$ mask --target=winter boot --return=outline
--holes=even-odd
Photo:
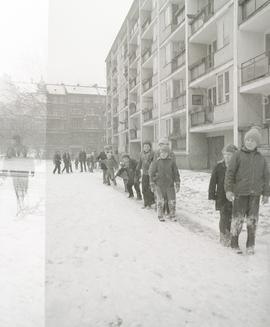
[[[169,213],[169,217],[172,221],[176,221],[177,220],[176,217],[176,201],[174,200],[170,200],[172,201],[168,201]]]
[[[165,221],[164,217],[163,216],[163,212],[164,202],[161,201],[157,203],[157,207],[158,219],[161,221]]]
[[[254,255],[255,253],[255,251],[254,246],[250,246],[252,247],[248,247],[246,250],[246,254],[249,255]]]

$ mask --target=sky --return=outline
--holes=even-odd
[[[6,74],[12,77],[13,80],[20,81],[40,80],[41,77],[46,78],[47,51],[48,17],[48,5],[47,0],[9,0],[7,1],[1,1],[0,20],[0,76]]]
[[[104,1],[96,0],[8,0],[1,4],[0,19],[0,42],[1,46],[0,57],[0,76],[8,73],[14,80],[25,81],[39,81],[41,77],[49,83],[64,83],[88,85],[97,84],[101,86],[106,86],[105,67],[105,59],[131,5],[134,0],[108,0]]]
[[[106,86],[105,69],[105,60],[112,44],[128,12],[133,0],[107,0],[103,1],[97,0],[50,0],[49,17],[49,59],[48,80],[54,82],[59,82],[87,84],[97,84],[101,86]]]

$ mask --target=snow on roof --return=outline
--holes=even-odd
[[[19,90],[20,92],[25,93],[29,93],[33,94],[38,92],[38,85],[35,83],[20,82],[16,82],[15,84]]]
[[[48,84],[46,85],[46,89],[48,93],[48,94],[57,95],[65,95],[66,93],[64,85],[58,85]]]
[[[105,88],[90,86],[71,85],[67,85],[65,86],[67,94],[71,94],[90,95],[106,95],[106,90]]]

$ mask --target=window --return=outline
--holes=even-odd
[[[224,103],[223,102],[223,75],[219,75],[218,78],[218,104]]]
[[[165,52],[165,65],[167,65],[171,60],[171,45],[170,43],[166,45],[164,49],[165,49],[164,54]]]
[[[165,123],[166,125],[165,129],[166,127],[166,136],[169,136],[171,133],[171,119],[167,119]]]
[[[225,71],[224,77],[225,81],[224,85],[225,83],[225,101],[228,102],[229,102],[230,99],[229,90],[230,92],[229,87],[229,71],[227,71],[226,73]]]
[[[170,101],[172,97],[171,94],[171,82],[169,81],[167,82],[165,82],[164,85],[164,90],[165,88],[164,93],[164,103],[166,103]]]
[[[218,97],[218,104],[223,104],[221,103],[229,102],[230,98],[230,94],[229,77],[229,71],[225,72],[225,73],[218,75],[217,79]]]
[[[270,96],[266,97],[264,99],[264,110],[265,120],[269,121],[270,119]]]
[[[169,26],[171,23],[171,8],[172,7],[168,6],[165,11],[164,14],[164,24],[165,28]]]
[[[203,105],[203,95],[192,95],[192,105]]]

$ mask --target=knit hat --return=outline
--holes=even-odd
[[[166,138],[162,138],[160,139],[158,144],[161,145],[162,144],[169,145],[169,140]]]
[[[160,152],[164,152],[169,154],[170,152],[170,147],[167,145],[162,145],[161,150],[160,148]]]
[[[222,151],[223,152],[228,152],[233,153],[237,151],[238,149],[235,145],[231,144],[229,144],[225,146],[224,147]]]
[[[262,141],[262,137],[260,132],[260,128],[259,128],[255,126],[251,128],[245,135],[245,140],[249,138],[250,139],[254,140],[256,143],[258,147],[260,145]]]
[[[125,158],[130,158],[130,155],[126,153],[122,155],[122,159]]]

